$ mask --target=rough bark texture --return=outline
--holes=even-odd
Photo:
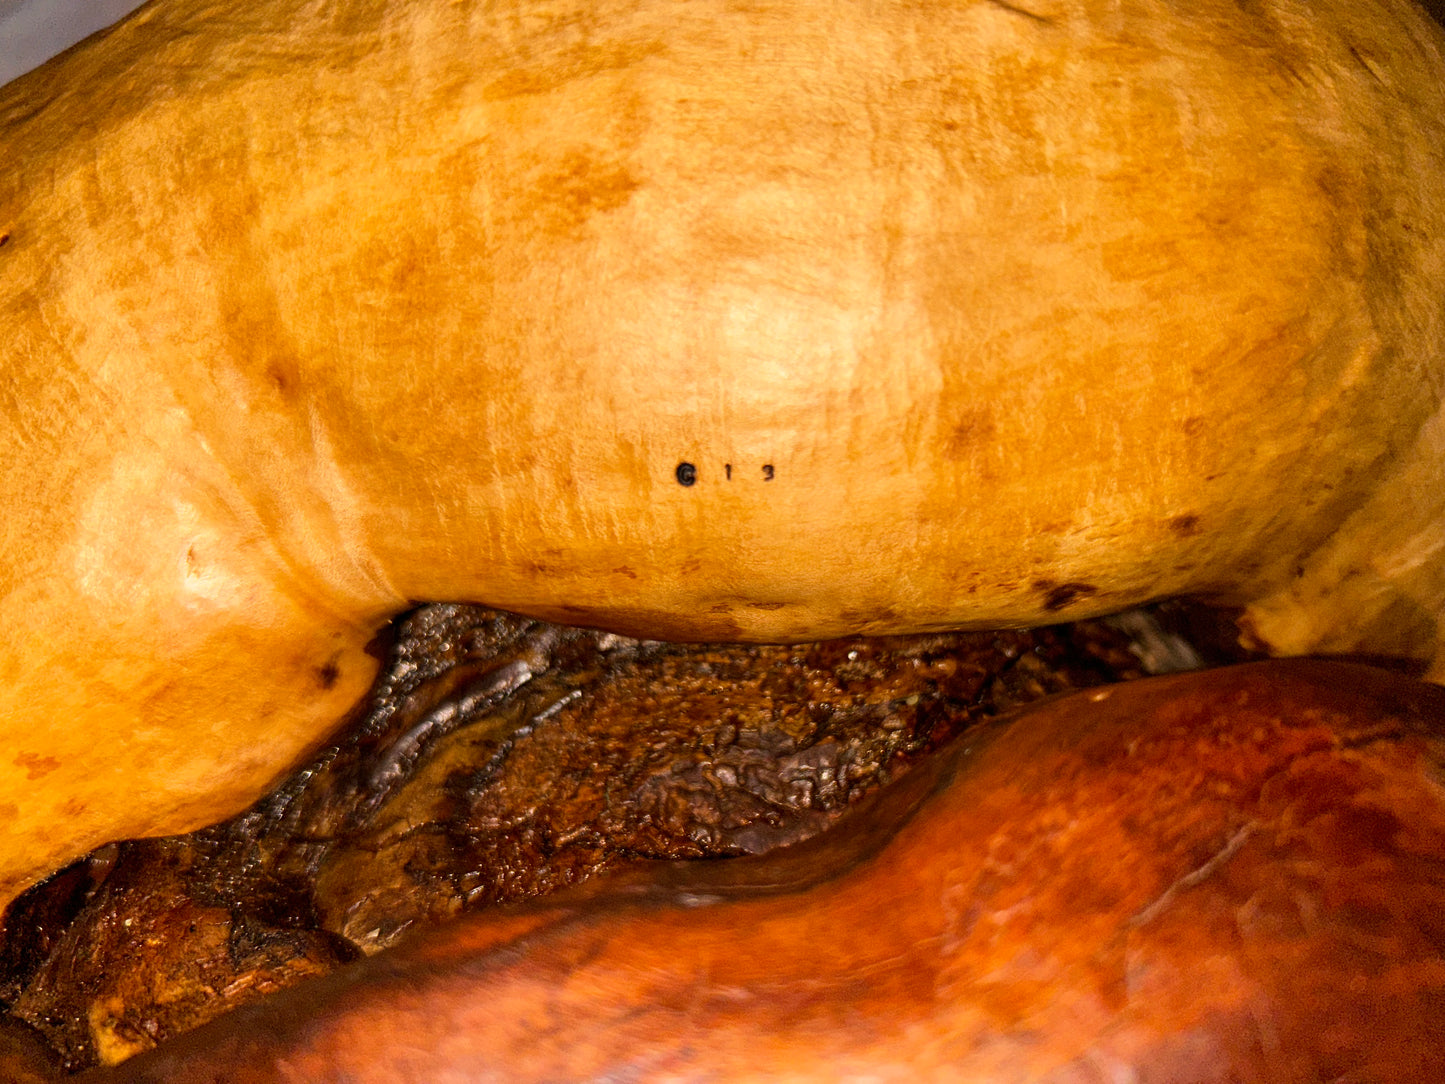
[[[21,896],[0,924],[0,1004],[45,1035],[71,1069],[114,1062],[180,1034],[235,1006],[381,949],[446,917],[544,894],[644,861],[753,854],[816,834],[923,755],[985,718],[1045,695],[1140,674],[1123,637],[1096,623],[1051,630],[848,640],[786,647],[686,646],[638,641],[465,607],[434,605],[403,622],[364,712],[323,754],[240,818],[193,835],[110,845]]]
[[[811,840],[758,857],[639,870],[539,903],[466,918],[296,990],[253,1005],[94,1079],[98,1081],[274,1081],[837,1080],[1242,1082],[1432,1080],[1445,1057],[1445,787],[1445,689],[1362,667],[1298,660],[1125,683],[1046,702],[964,736]]]

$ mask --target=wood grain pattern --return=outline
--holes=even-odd
[[[104,839],[185,829],[236,811],[312,748],[361,694],[376,668],[364,647],[381,623],[417,599],[465,600],[657,638],[773,640],[1064,620],[1180,593],[1250,605],[1253,633],[1279,651],[1362,649],[1435,659],[1444,586],[1441,392],[1445,337],[1445,64],[1440,33],[1409,0],[1172,4],[1164,0],[880,3],[540,0],[499,3],[164,0],[0,91],[0,513],[0,898]]]

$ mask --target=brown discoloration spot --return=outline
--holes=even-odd
[[[15,757],[13,762],[16,766],[26,770],[28,780],[34,780],[42,778],[60,767],[60,761],[54,757],[30,753],[20,753]]]
[[[997,424],[991,409],[984,407],[976,407],[962,412],[955,422],[947,444],[946,455],[953,460],[965,459],[995,443],[997,434]]]
[[[1050,612],[1056,612],[1079,600],[1087,598],[1097,593],[1098,589],[1094,585],[1083,582],[1068,582],[1060,584],[1046,579],[1034,580],[1033,587],[1044,594],[1044,609]]]
[[[750,608],[763,611],[775,611],[783,609],[787,604],[786,602],[776,601],[756,601],[747,603]]]
[[[1356,178],[1346,173],[1336,162],[1325,162],[1315,175],[1316,183],[1329,206],[1339,206],[1359,199],[1359,185]]]
[[[294,384],[294,374],[292,366],[274,360],[267,368],[266,377],[278,392],[284,393]]]
[[[638,579],[638,575],[631,567],[623,565],[613,568],[612,572],[618,575],[625,576],[632,579]]]
[[[555,233],[573,233],[594,215],[602,214],[624,206],[641,184],[624,165],[614,160],[597,157],[583,150],[573,150],[564,155],[559,164],[535,177],[532,191],[536,201],[534,218]]]
[[[1171,518],[1168,522],[1169,529],[1181,537],[1192,537],[1201,533],[1200,516],[1193,514],[1183,514]]]
[[[315,670],[319,686],[325,690],[330,690],[336,685],[341,673],[337,658],[333,658]]]
[[[1206,420],[1201,416],[1194,415],[1184,419],[1180,424],[1181,432],[1187,437],[1194,438],[1200,436],[1206,429]]]

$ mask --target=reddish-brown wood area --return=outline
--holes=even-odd
[[[379,681],[349,729],[264,799],[235,818],[189,835],[109,844],[25,893],[0,916],[0,1013],[38,1030],[68,1072],[120,1063],[247,1003],[391,946],[447,918],[542,896],[647,862],[760,854],[814,836],[960,733],[1045,696],[1142,675],[1130,644],[1096,621],[1047,630],[864,638],[794,646],[663,644],[550,625],[468,606],[430,606],[399,623]]]
[[[1142,681],[1051,700],[957,743],[815,840],[754,859],[659,867],[543,904],[477,917],[235,1014],[96,1079],[213,1081],[708,1080],[1391,1081],[1428,1079],[1445,1057],[1445,897],[1444,690],[1367,668],[1310,661],[1262,664]]]

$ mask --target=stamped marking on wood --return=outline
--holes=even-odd
[[[696,484],[701,480],[698,466],[688,461],[681,461],[676,467],[674,473],[677,482],[684,487],[690,487]],[[765,482],[771,482],[776,476],[776,470],[773,463],[765,463],[760,466],[761,479]],[[723,471],[724,479],[730,482],[734,480],[734,464],[729,462],[723,464]]]

